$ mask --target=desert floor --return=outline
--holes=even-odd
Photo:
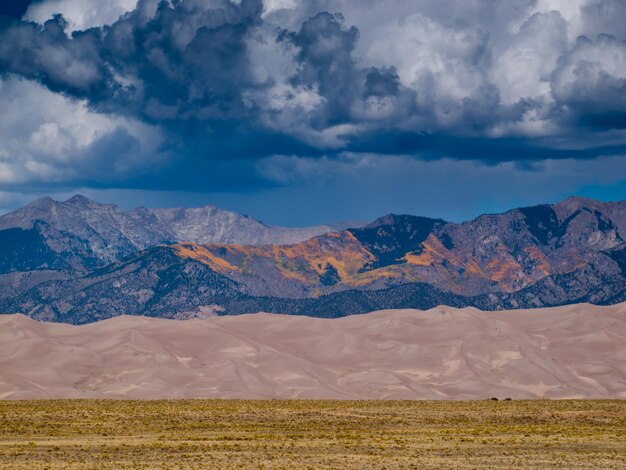
[[[0,468],[113,468],[265,468],[388,468],[508,468],[626,468],[626,401],[418,401],[231,401],[209,400],[159,401],[74,401],[0,401]]]

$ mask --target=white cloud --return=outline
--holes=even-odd
[[[511,104],[524,98],[549,99],[550,91],[550,76],[556,67],[559,57],[566,52],[568,47],[567,32],[567,23],[559,13],[555,11],[545,13],[536,13],[521,25],[519,31],[511,36],[508,42],[498,48],[491,74],[493,81],[497,85],[504,103]]]
[[[565,109],[558,109],[554,93],[564,96],[567,90],[590,91],[580,89],[581,77],[576,78],[576,86],[572,86],[571,68],[561,66],[560,61],[572,59],[570,51],[578,49],[577,38],[583,34],[595,41],[596,35],[603,33],[615,35],[619,39],[626,40],[626,2],[619,0],[492,0],[477,1],[443,0],[314,0],[299,3],[286,0],[272,0],[266,6],[266,19],[292,29],[318,11],[326,10],[344,14],[346,26],[354,25],[361,31],[355,57],[361,66],[395,66],[404,85],[416,91],[418,108],[435,120],[413,118],[413,126],[420,130],[429,130],[431,126],[448,129],[470,120],[462,100],[474,100],[469,107],[484,106],[483,116],[489,108],[495,122],[487,127],[488,135],[501,137],[509,135],[534,137],[550,135],[565,131],[559,117]],[[588,59],[592,64],[585,73],[598,83],[603,72],[619,80],[623,76],[614,69],[621,67],[622,59],[612,48],[607,47]],[[387,102],[362,104],[362,109],[354,109],[352,114],[366,120],[393,116],[394,103]],[[532,101],[532,109],[512,107],[521,100]],[[582,74],[582,66],[579,61],[577,70]],[[505,118],[500,121],[497,116],[500,112]],[[551,82],[556,73],[556,83]]]
[[[420,14],[416,14],[404,19],[401,24],[391,25],[382,31],[379,40],[371,46],[368,56],[377,63],[387,66],[395,66],[403,84],[409,87],[416,84],[426,74],[433,74],[440,84],[440,92],[454,99],[461,99],[471,95],[477,86],[483,82],[478,64],[488,39],[479,28],[460,30],[449,28]]]
[[[411,91],[397,97],[358,97],[346,102],[342,118],[349,114],[354,126],[389,125],[409,131],[451,131],[476,132],[495,137],[518,136],[547,136],[567,130],[568,110],[565,100],[579,92],[591,91],[589,80],[572,76],[574,70],[582,72],[583,64],[580,60],[574,64],[575,54],[582,54],[576,40],[582,34],[595,41],[595,35],[602,32],[625,36],[626,4],[623,0],[393,0],[264,0],[264,22],[256,22],[245,39],[253,85],[242,91],[245,100],[263,113],[258,119],[271,128],[328,148],[341,147],[347,122],[336,128],[323,129],[324,114],[333,107],[335,97],[311,83],[303,86],[291,80],[298,71],[297,48],[285,40],[277,40],[277,26],[297,31],[307,19],[321,11],[340,12],[345,18],[344,27],[356,26],[361,32],[353,55],[358,67],[365,70],[372,66],[396,67],[401,83]],[[136,7],[138,0],[47,0],[31,5],[26,17],[41,23],[57,12],[65,16],[73,29],[112,23],[123,13]],[[211,27],[229,18],[228,0],[185,0],[179,8],[193,13],[174,19],[171,36],[175,46],[183,51],[202,25]],[[79,61],[72,62],[58,47],[40,54],[42,64],[57,74],[54,78],[77,88],[93,83],[98,71]],[[598,58],[592,57],[584,73],[599,84],[604,73],[620,81],[621,56],[612,59],[599,47]],[[173,82],[184,80],[162,50],[154,48],[145,55]],[[151,100],[146,111],[151,118],[171,119],[179,114],[179,108]],[[142,19],[154,14],[158,0],[142,0],[139,4]],[[131,76],[123,79],[134,83],[141,92],[142,82]],[[357,90],[362,77],[355,75],[351,77]],[[206,16],[203,11],[216,8],[218,13]],[[330,49],[337,45],[327,40]],[[572,62],[564,67],[563,60]],[[589,86],[581,88],[583,80]]]
[[[292,10],[297,8],[298,4],[296,0],[264,0],[264,16],[270,15],[278,11],[285,10]]]
[[[3,112],[3,117],[0,121],[0,183],[7,186],[37,183],[61,184],[84,180],[114,181],[128,178],[132,172],[139,172],[157,164],[162,155],[159,149],[162,139],[158,129],[136,121],[122,117],[100,114],[89,109],[85,102],[70,99],[50,91],[38,83],[13,78],[0,81],[0,108]]]
[[[126,12],[134,10],[137,5],[137,0],[44,0],[46,1],[31,4],[25,16],[25,19],[39,23],[43,23],[56,14],[62,14],[69,24],[69,30],[83,30],[88,28],[111,24]]]

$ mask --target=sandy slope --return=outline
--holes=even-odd
[[[0,399],[57,398],[212,398],[482,399],[490,396],[520,398],[626,398],[626,304],[612,307],[574,306],[552,309],[486,313],[473,309],[438,308],[428,311],[390,311],[330,320],[262,314],[182,322],[136,317],[122,317],[84,326],[38,323],[20,315],[0,316]]]

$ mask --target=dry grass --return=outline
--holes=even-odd
[[[319,401],[66,401],[0,402],[0,468],[116,468],[312,468],[508,468],[626,468],[626,401],[357,402]]]

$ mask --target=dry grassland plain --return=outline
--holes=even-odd
[[[626,401],[475,401],[471,402],[381,401],[240,401],[218,400],[158,401],[0,401],[0,467],[37,469],[206,468],[308,469],[335,468],[381,469],[408,468],[584,468],[595,469],[626,468]]]

